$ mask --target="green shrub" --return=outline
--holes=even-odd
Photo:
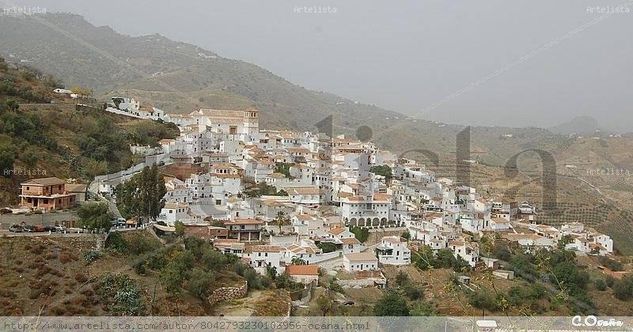
[[[622,263],[618,261],[605,256],[600,256],[598,260],[600,261],[598,262],[609,269],[609,270],[614,271],[621,271],[625,268],[624,267]]]
[[[145,275],[146,271],[145,261],[141,260],[135,263],[134,263],[133,267],[135,271],[138,275]]]
[[[612,288],[615,282],[615,280],[612,276],[608,275],[605,279],[605,281],[606,285],[610,288]]]
[[[374,316],[410,316],[410,311],[405,299],[401,296],[395,292],[390,291],[385,294],[374,306]]]
[[[484,309],[493,312],[500,310],[500,304],[497,297],[493,296],[490,292],[482,291],[478,291],[471,294],[469,300],[469,304],[476,308],[480,309]]]
[[[615,281],[612,288],[615,296],[617,298],[624,301],[629,300],[633,297],[633,276],[627,276],[619,280]]]
[[[83,256],[85,261],[89,264],[97,260],[101,257],[102,257],[102,253],[100,251],[96,251],[93,250],[85,252]]]
[[[328,242],[321,242],[316,246],[320,249],[325,253],[333,252],[337,250],[337,248],[335,244]]]
[[[96,293],[99,297],[101,302],[105,304],[110,314],[126,316],[138,316],[144,314],[144,306],[142,294],[136,283],[126,275],[122,274],[107,274],[101,278],[96,288]]]
[[[600,291],[604,291],[607,289],[607,285],[605,281],[606,280],[600,279],[596,279],[594,282],[595,288]]]
[[[188,282],[187,287],[188,290],[200,299],[205,300],[209,293],[212,285],[215,279],[213,273],[196,268],[194,268],[191,274],[191,276]]]

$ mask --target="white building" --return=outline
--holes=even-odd
[[[250,266],[254,268],[259,274],[266,274],[268,268],[275,268],[277,273],[280,274],[284,272],[286,266],[282,263],[286,250],[284,247],[273,245],[254,245],[247,248],[246,251],[245,256],[249,261]]]
[[[475,243],[468,243],[462,238],[460,238],[449,242],[449,248],[452,250],[455,257],[459,257],[468,263],[471,267],[475,267],[479,260],[479,246]]]
[[[317,284],[319,277],[319,267],[316,265],[290,265],[286,267],[285,272],[293,281],[305,284]]]
[[[355,196],[341,198],[341,216],[343,221],[346,225],[353,226],[367,227],[371,228],[383,226],[388,226],[388,222],[390,215],[390,211],[392,204],[390,196],[382,193],[376,193],[369,197]]]
[[[360,253],[353,253],[347,254],[343,256],[343,265],[345,270],[349,272],[365,271],[369,271],[378,270],[378,260],[373,254],[366,252]]]
[[[378,259],[381,264],[392,265],[407,265],[411,263],[411,250],[407,247],[407,243],[402,241],[399,237],[395,236],[387,236],[382,238],[381,243],[376,247],[376,251]]]

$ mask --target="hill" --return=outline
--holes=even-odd
[[[354,135],[359,127],[368,125],[372,130],[372,140],[397,153],[413,149],[428,149],[440,154],[453,154],[455,149],[455,135],[464,128],[417,119],[327,93],[307,90],[255,65],[222,57],[215,53],[190,44],[173,41],[159,35],[132,37],[120,34],[108,27],[95,27],[80,16],[68,14],[48,14],[25,17],[0,17],[0,53],[13,62],[23,61],[63,79],[70,86],[78,85],[94,89],[98,97],[118,95],[132,96],[169,112],[188,112],[202,107],[239,108],[254,106],[261,110],[261,128],[289,128],[299,130],[315,130],[316,123],[333,114],[333,132]],[[480,151],[479,157],[483,162],[500,165],[512,155],[524,149],[545,146],[558,148],[565,143],[564,138],[542,129],[531,128],[523,129],[492,127],[473,128],[473,143]],[[506,140],[508,134],[512,134],[513,140]]]
[[[174,126],[147,120],[136,120],[103,112],[97,107],[77,110],[76,101],[52,93],[53,89],[61,84],[55,78],[27,67],[16,67],[6,63],[0,57],[0,166],[2,173],[0,180],[0,203],[7,204],[14,203],[17,196],[18,184],[28,178],[54,176],[62,178],[75,178],[81,181],[90,181],[94,175],[121,170],[135,164],[138,158],[131,153],[129,146],[133,144],[154,145],[162,138],[174,138],[179,132]]]
[[[101,235],[63,236],[25,236],[5,237],[0,243],[0,248],[7,253],[0,258],[3,273],[0,277],[0,315],[5,316],[68,316],[73,315],[96,316],[144,316],[153,315],[164,316],[179,315],[200,316],[219,315],[222,303],[211,304],[211,294],[220,287],[241,285],[248,280],[249,291],[242,300],[247,306],[252,301],[253,315],[270,313],[279,315],[280,310],[270,305],[272,296],[278,301],[288,299],[279,307],[286,311],[290,300],[288,296],[277,296],[285,290],[275,288],[273,283],[233,257],[226,256],[214,250],[209,243],[191,238],[185,239],[175,239],[169,244],[164,244],[148,230],[111,233],[104,245]],[[263,300],[269,305],[257,304]]]
[[[573,134],[580,135],[591,135],[595,133],[601,129],[596,119],[588,116],[583,116],[581,117],[577,117],[569,121],[550,128],[548,129],[553,132],[564,135],[569,135]]]

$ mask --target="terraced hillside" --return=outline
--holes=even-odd
[[[87,182],[95,175],[119,170],[129,167],[136,161],[129,148],[130,144],[155,145],[161,138],[174,138],[179,132],[174,126],[147,120],[137,120],[100,111],[98,107],[76,110],[77,101],[53,94],[53,89],[62,84],[54,78],[27,67],[15,67],[6,63],[0,57],[0,168],[2,172],[0,179],[0,203],[5,204],[12,204],[17,197],[18,184],[26,178],[56,176],[62,178],[76,178]]]

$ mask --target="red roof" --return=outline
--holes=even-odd
[[[285,270],[288,275],[307,275],[318,276],[318,272],[319,268],[317,265],[288,265]]]

